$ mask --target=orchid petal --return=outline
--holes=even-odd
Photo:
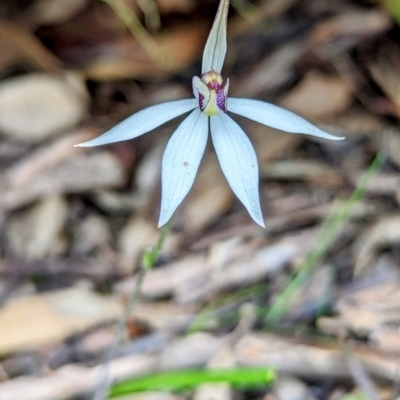
[[[162,165],[162,195],[159,227],[165,224],[169,220],[192,186],[199,166],[204,153],[207,142],[208,134],[208,117],[197,108],[182,122],[172,136],[168,143],[163,156]]]
[[[227,43],[226,39],[227,29],[227,19],[229,4],[229,0],[221,0],[217,12],[216,16],[205,46],[203,54],[202,69],[202,74],[213,70],[220,73],[222,69],[227,49]]]
[[[192,84],[193,90],[194,95],[199,104],[200,110],[203,111],[207,106],[210,100],[211,96],[211,92],[209,88],[207,86],[199,77],[195,76],[194,76],[192,80]]]
[[[89,147],[107,144],[127,140],[132,139],[144,134],[177,117],[187,112],[192,110],[198,106],[196,99],[184,99],[186,100],[181,100],[169,102],[149,107],[138,112],[129,117],[111,129],[95,139],[75,145],[81,147]]]
[[[224,113],[220,113],[219,115],[211,118],[211,134],[214,146],[223,172],[232,190],[247,209],[254,221],[264,227],[264,223],[260,205],[258,185],[259,178],[257,158],[253,147],[249,139],[237,123]]]
[[[269,103],[251,99],[229,98],[228,101],[228,111],[237,114],[273,128],[285,131],[291,133],[298,133],[310,135],[326,139],[335,140],[341,140],[345,137],[339,137],[326,133],[299,116],[287,110]]]

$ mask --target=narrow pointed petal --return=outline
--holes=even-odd
[[[89,147],[107,144],[132,139],[138,137],[183,114],[196,108],[198,104],[196,99],[185,99],[156,105],[142,110],[129,117],[102,135],[92,140],[75,145],[81,147]]]
[[[244,205],[255,222],[264,227],[264,222],[261,210],[259,196],[259,175],[257,158],[253,146],[245,133],[236,122],[231,119],[228,115],[222,113],[217,116],[210,119],[211,134],[214,146],[223,172],[226,177],[231,188],[238,198]]]
[[[237,114],[273,128],[285,131],[291,133],[297,133],[310,135],[326,139],[335,140],[341,140],[345,137],[338,137],[327,133],[321,130],[301,117],[287,110],[269,103],[257,100],[236,98],[228,98],[228,111]]]
[[[163,156],[162,165],[162,193],[161,208],[159,222],[159,227],[167,223],[192,186],[199,166],[204,153],[207,142],[208,134],[208,117],[197,108],[182,122],[172,136],[168,143]]]
[[[220,73],[222,69],[227,49],[227,43],[226,39],[227,29],[227,19],[229,4],[229,0],[220,0],[220,1],[216,16],[207,41],[203,53],[202,74],[213,70]]]

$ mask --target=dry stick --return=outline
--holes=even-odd
[[[115,327],[115,334],[112,342],[107,352],[103,366],[100,373],[99,380],[92,399],[95,400],[104,400],[112,383],[112,378],[109,370],[110,362],[116,355],[123,338],[125,328],[139,297],[144,279],[148,271],[152,269],[156,263],[165,240],[171,230],[172,222],[172,218],[162,229],[158,240],[155,246],[145,251],[142,257],[140,268],[135,286],[122,315]]]

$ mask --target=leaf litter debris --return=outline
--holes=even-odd
[[[111,375],[118,380],[159,371],[189,368],[274,367],[279,377],[275,386],[261,393],[269,398],[334,398],[361,393],[367,398],[391,399],[398,381],[400,243],[398,224],[400,200],[399,130],[398,125],[400,75],[395,71],[400,56],[399,27],[381,2],[339,0],[334,2],[290,0],[262,0],[232,3],[228,32],[229,52],[224,69],[231,78],[230,93],[256,98],[288,108],[333,133],[348,139],[334,145],[293,135],[279,135],[273,129],[239,119],[257,151],[261,172],[260,191],[266,229],[255,226],[227,187],[212,150],[208,149],[195,186],[175,217],[175,224],[156,268],[147,275],[136,310],[131,314],[121,348],[110,364]],[[173,62],[167,70],[148,54],[138,36],[132,35],[105,1],[78,1],[34,0],[27,2],[5,1],[0,10],[0,304],[0,400],[40,400],[66,400],[89,395],[95,388],[98,371],[113,337],[112,329],[132,290],[143,251],[155,243],[159,207],[160,153],[171,129],[162,129],[140,139],[85,152],[71,145],[93,138],[133,112],[156,103],[189,97],[190,78],[195,74],[218,1],[154,0],[160,23],[154,24],[154,9],[134,0],[124,3]],[[367,182],[365,194],[353,209],[323,260],[316,264],[290,300],[291,312],[266,327],[264,315],[321,241],[320,228],[326,218],[342,209],[379,151],[386,157],[382,168]],[[222,400],[234,398],[239,389],[213,384],[189,393],[142,393],[146,399],[209,398],[210,392]]]

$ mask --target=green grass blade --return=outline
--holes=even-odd
[[[298,274],[293,277],[285,288],[278,296],[270,308],[265,317],[265,322],[267,325],[272,322],[275,322],[289,311],[291,299],[303,285],[308,276],[323,259],[325,257],[344,224],[350,216],[353,209],[356,205],[365,195],[369,181],[380,171],[386,159],[385,155],[378,153],[348,200],[341,210],[337,213],[332,214],[326,218],[321,227],[318,246],[307,258],[302,268]]]
[[[112,387],[108,398],[114,398],[118,396],[145,391],[158,391],[156,390],[179,391],[192,389],[201,384],[208,383],[225,382],[236,388],[251,389],[263,387],[270,387],[273,383],[275,379],[275,373],[272,369],[266,368],[237,368],[233,369],[210,370],[205,369],[178,371],[154,374],[128,380],[117,384]]]

